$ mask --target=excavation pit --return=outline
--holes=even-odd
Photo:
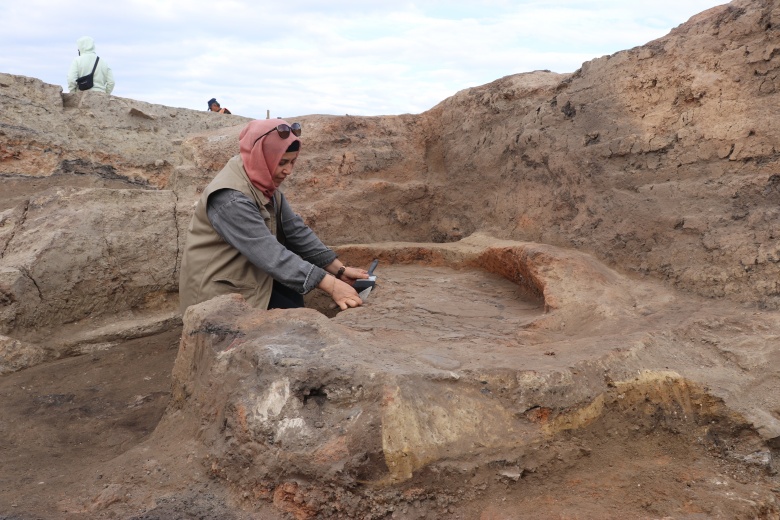
[[[409,351],[432,350],[456,351],[464,349],[488,352],[493,349],[520,346],[522,341],[516,333],[544,314],[544,303],[542,299],[529,294],[514,283],[496,274],[481,270],[455,269],[451,267],[411,264],[381,266],[377,268],[377,284],[364,303],[364,307],[336,313],[329,305],[325,312],[332,314],[335,322],[358,331],[374,333],[398,347]]]
[[[537,441],[547,423],[575,408],[586,407],[605,389],[603,364],[592,364],[593,359],[608,355],[618,346],[612,341],[578,343],[567,339],[568,326],[579,330],[632,320],[649,309],[636,305],[637,295],[652,295],[648,289],[629,283],[585,255],[536,244],[507,243],[476,235],[459,243],[345,248],[339,253],[349,265],[366,265],[378,257],[377,284],[362,307],[336,312],[321,299],[312,299],[308,309],[261,311],[250,308],[239,295],[224,296],[190,307],[185,314],[182,341],[173,371],[174,405],[208,424],[198,435],[208,440],[213,473],[243,487],[254,481],[301,479],[349,487],[361,482],[380,486],[408,481],[417,472],[447,460],[491,460],[498,453],[516,450]],[[237,457],[248,458],[250,470],[238,472]],[[630,331],[623,326],[619,345],[632,341]],[[586,425],[590,416],[575,417],[578,426]]]

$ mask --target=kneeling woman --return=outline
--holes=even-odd
[[[352,286],[355,280],[369,277],[366,270],[344,266],[333,251],[325,246],[315,234],[292,209],[278,187],[292,171],[300,151],[301,126],[297,123],[290,125],[282,120],[252,120],[239,135],[240,154],[233,157],[205,189],[196,206],[189,228],[181,268],[179,293],[182,312],[189,306],[223,294],[239,293],[254,307],[264,309],[303,307],[303,295],[316,288],[326,291],[342,310],[361,305],[362,301]]]

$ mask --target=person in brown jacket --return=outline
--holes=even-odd
[[[342,310],[361,305],[362,301],[353,287],[356,280],[369,278],[368,272],[363,269],[345,266],[292,209],[279,188],[286,177],[291,174],[300,151],[301,126],[297,123],[290,125],[283,119],[251,121],[241,132],[239,138],[240,154],[233,157],[205,189],[196,205],[187,235],[180,276],[180,306],[183,311],[189,306],[222,294],[239,293],[249,304],[262,309],[303,307],[303,295],[316,288],[326,291]]]

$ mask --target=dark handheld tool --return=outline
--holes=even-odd
[[[361,299],[366,299],[375,285],[376,281],[376,277],[373,273],[378,264],[378,259],[374,259],[372,262],[368,271],[369,279],[360,279],[356,280],[353,287],[358,292]]]

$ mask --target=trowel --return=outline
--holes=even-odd
[[[356,280],[353,287],[358,293],[361,300],[365,300],[369,295],[375,285],[376,277],[373,273],[378,264],[378,259],[374,259],[372,262],[368,271],[369,279],[360,279]]]

